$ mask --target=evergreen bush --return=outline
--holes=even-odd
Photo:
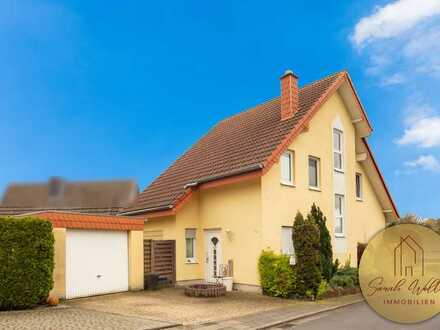
[[[296,287],[297,294],[301,296],[311,296],[316,297],[319,286],[322,278],[321,273],[320,246],[319,241],[320,235],[318,227],[313,220],[309,217],[305,220],[301,213],[299,211],[295,218],[293,229],[293,239],[296,258],[297,262],[296,267],[297,282]]]
[[[320,208],[313,203],[310,214],[308,216],[315,222],[318,227],[320,236],[319,238],[320,245],[319,247],[321,264],[320,262],[322,277],[328,281],[330,280],[333,274],[333,254],[331,242],[331,237],[326,224],[327,220]]]
[[[45,300],[53,286],[54,250],[54,239],[52,231],[52,225],[50,222],[31,218],[0,218],[0,310],[22,309],[29,308],[40,302]]]
[[[295,292],[296,282],[296,278],[294,270],[290,263],[290,256],[278,255],[271,251],[263,251],[260,256],[258,266],[260,277],[260,281],[263,291],[263,293],[270,296],[286,298],[292,296]]]

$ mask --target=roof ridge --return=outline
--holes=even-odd
[[[241,111],[222,120],[217,123],[218,124],[222,123],[235,117],[247,112],[254,110],[259,107],[263,106],[280,98],[280,96],[277,96],[247,108],[244,109],[246,110]],[[319,79],[311,82],[299,88],[301,91],[303,88],[307,88],[311,87],[316,84],[322,82],[322,81],[333,77],[343,73],[347,73],[347,69],[344,69],[330,74]]]
[[[333,73],[323,77],[317,80],[311,82],[301,87],[300,89],[307,88],[311,87],[316,84],[323,81],[324,80],[332,78],[340,74],[346,74],[347,72],[347,70],[345,69]]]

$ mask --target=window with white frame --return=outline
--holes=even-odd
[[[362,175],[360,173],[356,173],[355,179],[356,183],[356,199],[358,200],[362,200],[363,198],[363,189],[362,185],[363,185],[362,179]]]
[[[196,260],[195,250],[196,246],[196,229],[185,229],[185,233],[186,251],[186,262],[189,263],[194,263]]]
[[[344,236],[345,227],[344,220],[344,207],[345,209],[344,200],[344,195],[336,194],[335,194],[335,223],[334,230],[335,236]]]
[[[320,162],[319,158],[309,156],[308,162],[309,174],[309,187],[313,189],[319,189],[320,185]]]
[[[281,251],[282,254],[290,256],[290,264],[294,265],[296,262],[292,236],[293,228],[294,227],[283,226],[281,229],[281,238],[282,242]]]
[[[343,161],[344,163],[343,146],[343,133],[341,130],[334,128],[333,131],[333,153],[334,169],[339,171],[343,171],[344,166]]]
[[[294,152],[292,151],[286,151],[286,152],[282,154],[280,158],[281,178],[281,183],[284,184],[290,185],[294,185]]]

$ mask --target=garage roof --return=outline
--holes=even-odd
[[[135,217],[116,216],[91,214],[85,214],[70,212],[48,211],[42,211],[40,212],[36,212],[24,214],[17,217],[23,217],[27,216],[50,221],[54,228],[88,229],[97,230],[115,230],[119,231],[138,230],[143,230],[145,218]]]

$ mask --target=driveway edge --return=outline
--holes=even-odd
[[[313,316],[323,313],[332,311],[352,305],[364,302],[364,298],[360,299],[343,304],[335,306],[324,308],[320,310],[290,317],[287,318],[282,320],[278,320],[278,321],[266,324],[264,326],[258,327],[255,329],[260,330],[265,329],[277,326],[286,323],[297,320],[302,319]]]

